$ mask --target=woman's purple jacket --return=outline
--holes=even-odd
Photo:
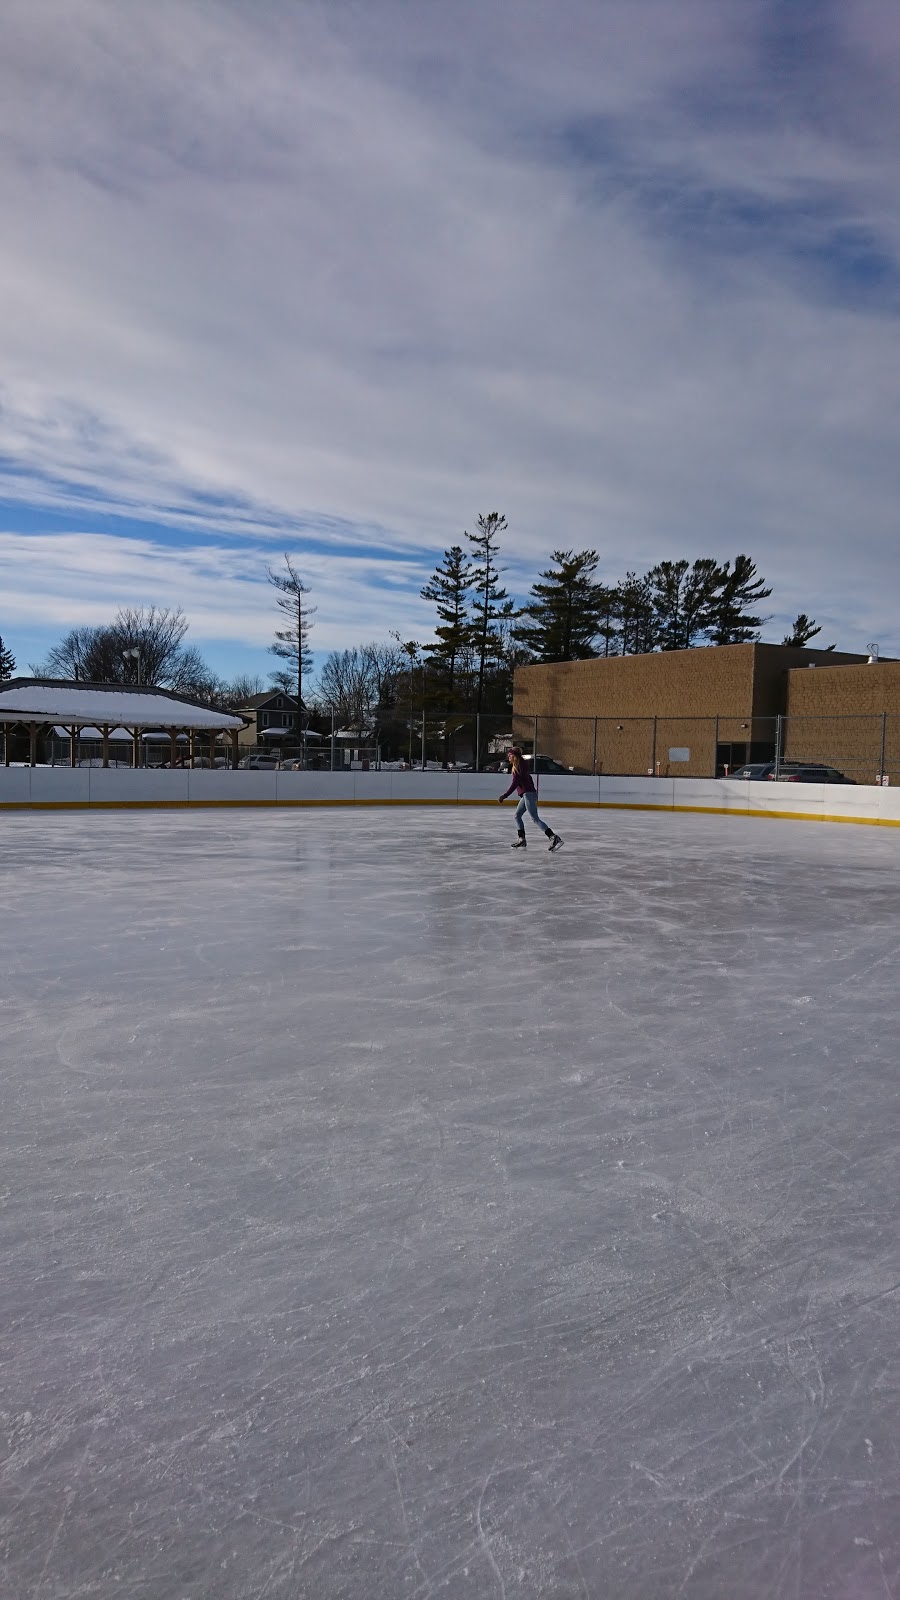
[[[517,770],[513,769],[511,785],[500,798],[505,800],[515,789],[520,797],[526,793],[535,793],[535,787],[530,773],[523,767]]]

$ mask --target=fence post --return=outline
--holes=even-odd
[[[783,718],[781,714],[776,715],[774,778],[776,782],[780,776],[782,761],[783,729]]]
[[[654,715],[652,722],[652,740],[651,763],[651,776],[656,777],[656,761],[657,739],[657,716]]]
[[[330,750],[330,772],[335,771],[335,710],[332,705],[331,712],[331,727]]]
[[[597,743],[598,721],[596,715],[594,719],[593,740],[592,767],[592,775],[597,776]]]
[[[534,724],[533,733],[533,776],[536,792],[539,791],[538,748],[538,718],[536,714],[533,720]]]
[[[719,732],[719,715],[716,713],[715,720],[713,758],[713,778],[717,778],[718,772],[718,754]]]
[[[475,771],[480,772],[480,727],[481,717],[479,712],[476,716],[475,764]]]
[[[880,750],[879,781],[883,783],[885,772],[886,736],[886,712],[883,712],[881,718],[881,745]]]

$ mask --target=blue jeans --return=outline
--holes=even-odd
[[[526,792],[520,799],[515,815],[517,827],[520,832],[524,832],[524,818],[526,809],[531,820],[547,835],[552,835],[553,831],[538,815],[536,794],[532,792]]]

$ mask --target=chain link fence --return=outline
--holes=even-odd
[[[528,764],[539,773],[627,776],[725,778],[752,766],[757,777],[801,775],[812,782],[818,769],[821,781],[866,783],[900,782],[900,716],[818,717],[608,717],[524,716],[509,712],[498,714],[443,713],[413,718],[378,745],[325,739],[306,764],[338,770],[348,767],[506,772],[509,744],[520,744]]]
[[[569,718],[565,717],[514,717],[512,733],[525,750],[538,753],[538,771],[570,771],[595,775],[722,778],[753,768],[751,776],[795,780],[871,784],[900,782],[900,715],[879,714],[866,716]]]
[[[511,743],[520,744],[528,764],[540,773],[628,776],[723,778],[753,766],[756,776],[790,776],[803,769],[829,769],[821,781],[849,780],[858,783],[900,782],[900,716],[822,717],[530,717],[512,714],[429,714],[409,720],[377,743],[364,735],[327,737],[302,749],[285,749],[279,758],[284,766],[318,770],[405,770],[507,771],[506,753]],[[258,753],[258,759],[273,758],[272,749]]]
[[[753,768],[752,776],[796,778],[800,781],[852,781],[859,784],[900,783],[900,714],[760,717],[612,717],[524,716],[516,713],[426,712],[378,729],[308,731],[302,739],[240,747],[237,765],[243,768],[310,771],[421,770],[506,772],[509,744],[519,743],[529,765],[540,774],[722,778]],[[108,765],[132,765],[161,766],[172,765],[172,746],[168,734],[145,735],[136,742],[109,738]],[[175,741],[175,766],[232,767],[231,744],[181,735]],[[69,766],[70,742],[55,730],[41,740],[38,761]],[[84,737],[77,741],[77,765],[104,765],[102,741]],[[5,757],[28,761],[27,738],[22,749],[14,748],[14,735],[5,728]]]

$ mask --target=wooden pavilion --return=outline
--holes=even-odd
[[[170,765],[174,767],[184,751],[192,762],[196,755],[207,753],[211,761],[215,759],[217,739],[223,734],[229,735],[232,765],[238,763],[238,737],[245,719],[159,687],[77,682],[37,678],[15,678],[0,685],[0,727],[3,731],[4,764],[9,767],[15,736],[28,735],[28,765],[37,766],[39,739],[50,731],[62,728],[68,733],[70,766],[78,765],[78,744],[83,730],[99,731],[104,768],[110,764],[110,736],[125,730],[131,735],[131,763],[134,768],[143,764],[144,736],[149,733],[169,735]]]

